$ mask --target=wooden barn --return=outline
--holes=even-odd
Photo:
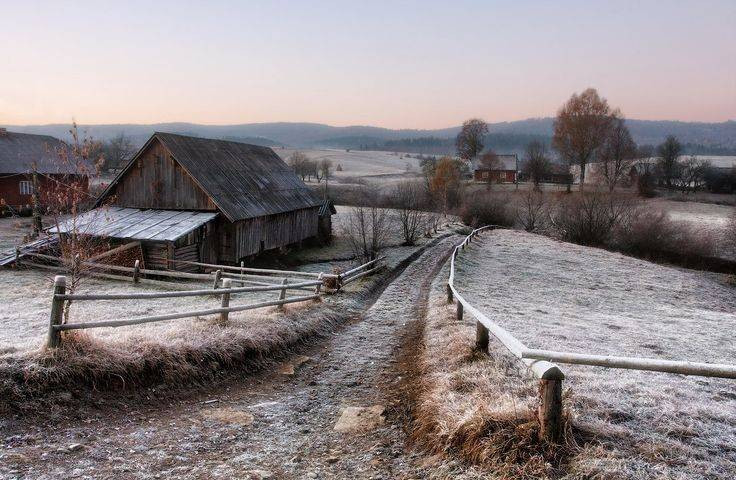
[[[144,264],[149,268],[174,268],[186,270],[186,264],[167,261],[180,260],[222,264],[234,264],[266,251],[297,244],[319,235],[320,209],[325,216],[324,204],[270,148],[228,141],[192,137],[166,133],[155,133],[103,192],[94,208],[77,221],[77,228],[90,235],[95,235],[122,243],[138,241],[142,247]],[[61,226],[62,234],[69,226]]]
[[[53,190],[59,183],[73,183],[86,191],[88,187],[88,176],[83,172],[79,172],[76,166],[61,162],[60,153],[66,146],[62,141],[50,136],[10,132],[0,127],[0,214],[4,211],[11,213],[30,213],[34,190],[38,189],[40,206],[42,207],[45,199],[41,192]]]
[[[480,182],[509,183],[513,183],[517,181],[519,166],[518,158],[516,154],[502,155],[491,154],[482,156],[472,161],[473,173],[474,180]]]

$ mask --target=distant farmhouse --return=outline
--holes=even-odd
[[[229,141],[199,138],[166,133],[154,133],[103,192],[93,209],[77,222],[86,233],[123,243],[136,241],[141,243],[145,265],[149,268],[191,269],[186,262],[223,263],[233,264],[263,252],[300,243],[305,240],[318,237],[321,222],[328,229],[333,208],[321,201],[279,157],[271,148]],[[62,233],[69,231],[69,224],[61,226]],[[184,260],[178,263],[167,260]]]
[[[514,183],[518,181],[519,167],[519,161],[516,154],[500,155],[493,155],[485,154],[471,160],[471,164],[473,172],[473,177],[475,181],[483,182],[504,183]]]
[[[63,162],[60,153],[66,146],[62,141],[50,136],[10,132],[0,127],[0,212],[7,211],[11,213],[24,213],[30,210],[33,201],[34,183],[34,170],[36,186],[40,192],[49,191],[59,184],[68,183],[71,179],[78,188],[88,189],[88,178],[86,174],[77,170],[77,166]],[[44,196],[39,194],[39,199],[43,204]]]

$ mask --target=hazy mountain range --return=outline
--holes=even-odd
[[[79,125],[80,130],[92,137],[101,140],[106,140],[122,132],[131,137],[134,143],[140,145],[155,131],[161,131],[206,137],[227,139],[270,146],[355,148],[368,146],[381,148],[386,142],[395,146],[397,140],[406,140],[433,137],[437,139],[448,139],[454,137],[459,130],[459,126],[441,129],[424,130],[420,129],[392,129],[368,126],[355,126],[337,127],[323,124],[279,122],[230,125],[205,125],[189,123]],[[627,120],[628,125],[637,143],[654,145],[662,142],[667,135],[676,135],[682,143],[700,145],[713,149],[736,150],[736,121],[716,123],[669,121]],[[531,138],[551,139],[553,118],[539,118],[488,124],[491,137],[504,138],[510,136],[512,142],[520,143]],[[67,140],[70,125],[60,124],[17,126],[5,125],[8,130],[18,132],[46,134]]]

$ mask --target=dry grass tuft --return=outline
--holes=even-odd
[[[436,282],[432,289],[425,330],[425,348],[420,364],[421,378],[414,416],[415,423],[412,438],[417,446],[435,455],[442,454],[454,456],[470,464],[476,465],[504,478],[540,478],[561,476],[561,467],[578,447],[579,438],[568,432],[562,445],[549,444],[539,438],[539,426],[536,416],[536,383],[514,359],[503,353],[501,344],[491,345],[491,357],[474,350],[474,327],[455,321],[454,306],[448,306],[444,299],[441,284]]]
[[[223,369],[254,371],[288,354],[304,342],[330,331],[339,322],[346,318],[346,309],[340,312],[336,308],[322,304],[319,309],[304,305],[292,306],[279,315],[274,309],[262,309],[239,315],[233,314],[227,326],[219,326],[215,317],[197,319],[189,323],[187,328],[167,330],[163,335],[147,337],[142,334],[126,336],[116,341],[98,339],[82,331],[64,331],[61,347],[55,350],[43,349],[30,352],[22,356],[3,358],[0,363],[0,411],[29,411],[55,402],[60,392],[79,390],[124,390],[164,383],[170,386],[197,384],[211,380]]]

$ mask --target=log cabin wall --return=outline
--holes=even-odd
[[[207,195],[172,157],[158,140],[154,140],[116,184],[110,194],[109,205],[137,208],[172,209],[177,210],[202,210],[213,211],[217,209],[214,203]]]

